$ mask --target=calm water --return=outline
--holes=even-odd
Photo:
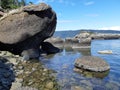
[[[60,53],[53,55],[47,56],[49,57],[44,57],[42,61],[47,67],[56,71],[56,75],[58,82],[60,85],[62,90],[71,90],[75,88],[84,88],[86,90],[120,90],[120,40],[94,40],[92,41],[91,50],[75,50],[69,49],[65,50],[65,49]],[[98,56],[104,59],[109,63],[111,68],[109,72],[102,73],[98,74],[94,73],[95,74],[87,72],[81,73],[74,72],[74,63],[75,59],[80,57],[86,55]],[[113,52],[113,54],[99,54],[96,52],[100,50],[112,50]]]

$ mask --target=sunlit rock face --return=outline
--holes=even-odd
[[[0,19],[0,50],[4,50],[13,52],[14,53],[20,53],[24,50],[32,49],[36,50],[40,48],[39,47],[44,40],[52,36],[55,30],[57,21],[56,14],[49,5],[45,4],[46,3],[42,3],[38,5],[31,5],[27,6],[14,10],[13,10],[6,14],[2,17]]]

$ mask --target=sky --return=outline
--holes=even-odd
[[[120,30],[120,0],[27,0],[27,2],[33,2],[34,4],[38,4],[42,2],[44,2],[50,5],[55,12],[56,12],[57,16],[57,24],[56,31],[71,30],[88,29],[95,29],[112,30]]]

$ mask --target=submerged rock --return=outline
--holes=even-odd
[[[75,61],[75,67],[78,68],[91,71],[97,72],[101,72],[109,70],[110,68],[109,64],[102,59],[98,57],[92,56],[84,56],[80,58]]]
[[[21,53],[25,50],[27,51],[27,50],[31,49],[35,50],[39,49],[39,47],[44,40],[52,36],[55,30],[56,26],[56,22],[57,18],[56,19],[56,14],[49,5],[45,4],[46,3],[42,3],[38,5],[33,5],[25,6],[25,7],[14,10],[6,14],[1,18],[0,19],[0,50],[3,50],[10,51],[16,54]]]

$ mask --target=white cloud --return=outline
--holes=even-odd
[[[99,29],[106,30],[120,30],[120,26],[113,26],[111,27],[105,27]]]
[[[90,2],[85,2],[84,5],[87,6],[92,5],[96,2],[92,1],[88,1]]]

